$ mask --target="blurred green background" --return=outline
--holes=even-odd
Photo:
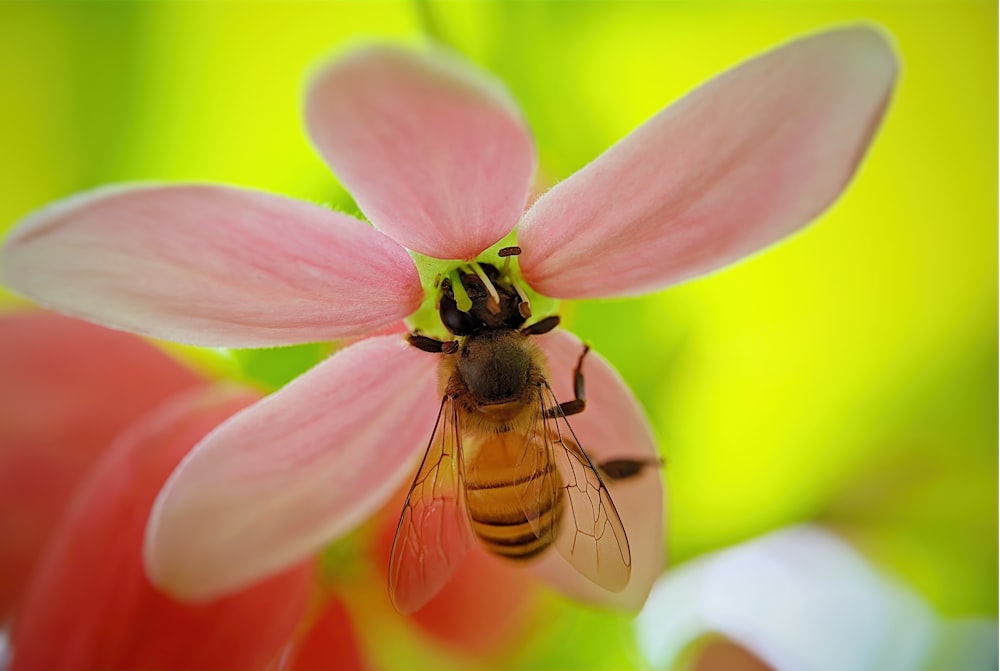
[[[947,616],[997,614],[997,5],[992,2],[809,2],[794,2],[48,2],[0,2],[0,148],[0,231],[48,201],[103,183],[142,180],[200,180],[244,185],[317,202],[346,203],[346,195],[308,144],[299,115],[305,77],[323,56],[367,38],[420,44],[430,32],[504,80],[520,102],[538,141],[541,176],[550,182],[567,176],[663,106],[711,76],[796,35],[851,21],[874,21],[891,34],[903,65],[898,88],[881,131],[853,183],[834,207],[800,235],[712,276],[644,298],[564,304],[565,323],[615,364],[646,407],[668,464],[670,561],[674,564],[797,520],[817,519],[843,532],[877,564],[897,574]],[[561,616],[505,661],[512,666],[622,667],[637,664],[618,618],[555,601],[546,606]],[[249,373],[274,382],[293,374],[324,353],[316,348],[243,356]],[[390,646],[378,653],[391,664],[402,659]]]

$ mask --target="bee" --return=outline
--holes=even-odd
[[[456,339],[444,341],[413,332],[408,339],[413,346],[443,356],[439,369],[442,399],[436,424],[400,517],[392,549],[389,568],[389,592],[395,608],[404,614],[417,610],[442,589],[476,540],[488,551],[509,561],[526,562],[553,547],[582,575],[609,591],[620,592],[629,584],[631,557],[625,529],[598,468],[581,446],[566,418],[585,409],[583,362],[589,348],[584,347],[574,373],[575,398],[559,404],[549,383],[545,355],[531,337],[549,332],[560,323],[557,315],[526,325],[531,312],[525,295],[503,270],[487,263],[474,263],[454,276],[461,287],[446,277],[441,283],[437,309],[443,324]],[[643,466],[640,462],[615,460],[604,477],[631,477]],[[504,248],[501,257],[519,253],[519,248]]]

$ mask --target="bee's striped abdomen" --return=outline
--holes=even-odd
[[[466,503],[473,531],[485,547],[495,554],[509,559],[524,560],[537,556],[552,544],[563,509],[562,489],[558,485],[558,475],[550,462],[544,470],[536,471],[513,465],[507,467],[479,468],[468,474],[466,484]]]

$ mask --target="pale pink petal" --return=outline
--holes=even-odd
[[[360,221],[315,205],[260,192],[210,185],[117,187],[85,193],[48,206],[28,217],[12,232],[0,254],[0,276],[7,287],[53,309],[107,326],[169,340],[209,346],[254,347],[327,340],[363,334],[394,323],[417,309],[423,296],[414,264],[404,249]]]
[[[416,454],[426,446],[439,406],[435,369],[439,358],[410,346],[399,336],[380,336],[352,345],[224,424],[202,441],[171,477],[160,496],[150,520],[145,551],[147,569],[153,582],[179,599],[197,601],[236,591],[309,555],[374,512],[414,471]]]
[[[361,49],[321,70],[312,83],[307,100],[306,115],[308,130],[317,148],[375,226],[412,250],[437,258],[471,259],[512,230],[523,209],[535,171],[534,145],[516,107],[500,83],[442,50],[422,54],[386,46]]]
[[[629,584],[622,593],[611,593],[595,585],[572,568],[561,555],[550,551],[537,566],[538,573],[557,589],[576,599],[637,611],[644,603],[654,582],[664,568],[664,500],[663,473],[658,466],[652,465],[642,469],[637,476],[616,481],[604,479],[625,528],[630,547],[632,564]],[[659,457],[652,431],[641,407],[614,368],[596,352],[591,351],[585,356],[583,369],[587,404],[583,413],[568,418],[584,450],[597,463],[618,459],[644,459],[655,462]],[[573,374],[584,345],[574,336],[562,329],[536,339],[549,359],[550,382],[560,403],[573,399]]]
[[[858,165],[887,105],[897,70],[896,58],[880,32],[855,26],[803,39],[741,65],[668,107],[594,161],[541,197],[526,215],[519,231],[520,265],[527,281],[541,294],[564,298],[630,295],[654,290],[712,271],[788,235],[818,215],[838,197]]]

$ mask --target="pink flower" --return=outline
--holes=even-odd
[[[437,297],[430,278],[423,285],[410,251],[455,263],[422,263],[443,273],[474,260],[499,265],[494,246],[516,226],[522,252],[512,278],[537,294],[558,298],[632,295],[655,290],[706,273],[762,248],[799,228],[828,207],[848,182],[881,118],[895,79],[896,60],[878,32],[854,26],[797,41],[728,72],[658,114],[576,174],[555,186],[524,212],[535,173],[534,145],[517,109],[498,82],[443,53],[418,54],[386,46],[360,50],[318,72],[307,95],[306,120],[312,140],[375,227],[334,211],[268,194],[219,186],[144,186],[100,190],[52,205],[28,217],[10,236],[2,254],[4,283],[41,304],[115,328],[205,346],[258,347],[365,336],[397,324]],[[175,596],[199,601],[238,590],[309,556],[365,518],[414,472],[414,458],[427,445],[440,400],[435,372],[441,357],[411,348],[397,335],[372,335],[343,350],[280,390],[218,427],[180,464],[159,497],[146,537],[146,567],[153,582]],[[632,578],[624,593],[611,594],[589,583],[549,552],[537,567],[554,586],[578,598],[637,609],[662,569],[662,486],[658,472],[648,470],[611,488],[632,548]],[[612,368],[595,353],[584,361],[589,406],[572,424],[594,460],[656,455],[651,432],[636,401]],[[548,357],[550,380],[560,400],[572,399],[571,375],[582,346],[574,336],[560,330],[536,339]]]
[[[0,521],[0,620],[5,620],[20,606],[27,580],[42,556],[46,545],[79,484],[105,451],[108,444],[130,423],[174,395],[202,383],[197,377],[140,339],[48,313],[35,311],[0,315]],[[137,369],[143,372],[138,384],[134,376]]]
[[[503,667],[504,654],[519,650],[534,628],[539,589],[537,581],[513,564],[497,557],[483,548],[473,545],[465,559],[441,590],[421,608],[408,616],[408,623],[415,626],[432,639],[454,651],[491,659]],[[368,558],[377,571],[378,581],[385,585],[390,574],[391,550],[408,487],[395,496],[376,514],[374,540],[368,547]]]
[[[230,385],[211,385],[140,339],[53,314],[38,312],[0,315],[0,436],[0,527],[4,532],[0,553],[4,581],[0,585],[0,617],[11,622],[12,668],[265,668],[281,658],[302,669],[306,659],[325,655],[327,668],[361,668],[360,653],[347,614],[334,597],[326,601],[324,614],[313,623],[308,612],[315,587],[313,561],[298,562],[280,575],[213,602],[194,606],[178,603],[153,588],[143,571],[142,552],[144,529],[155,497],[178,462],[209,429],[259,398],[259,394]],[[321,650],[311,651],[309,641],[324,622],[333,622],[340,634]]]

